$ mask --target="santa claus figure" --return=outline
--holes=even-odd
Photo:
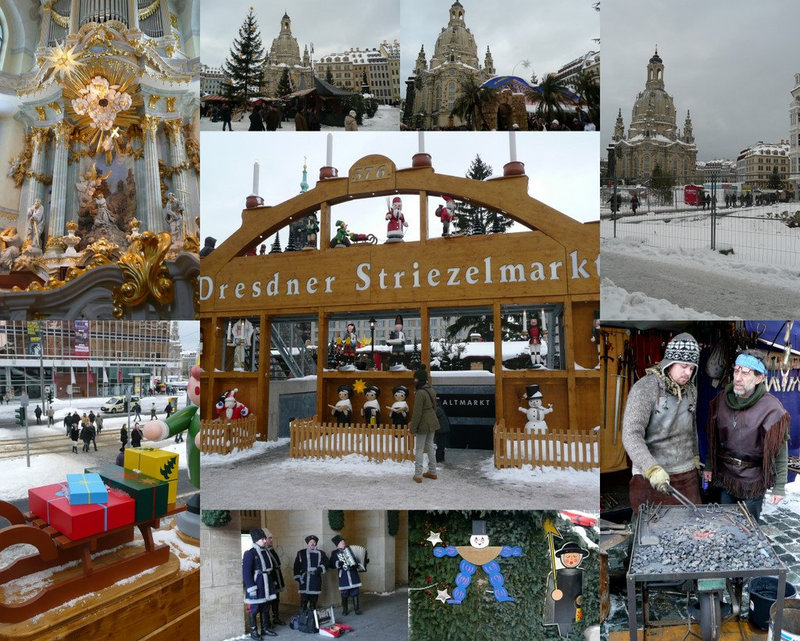
[[[391,207],[385,217],[387,221],[387,243],[402,242],[405,229],[409,225],[405,222],[402,210],[402,202],[400,196],[395,196],[391,203]]]
[[[445,201],[445,205],[440,205],[436,210],[435,215],[440,218],[443,226],[442,237],[448,237],[450,234],[449,230],[450,228],[450,224],[455,218],[455,209],[456,207],[455,202],[451,196],[443,195],[442,197]]]
[[[229,420],[234,420],[246,417],[249,413],[249,409],[242,403],[235,398],[235,394],[238,392],[238,388],[227,391],[220,396],[216,404],[216,410],[219,417]]]

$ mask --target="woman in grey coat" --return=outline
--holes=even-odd
[[[428,374],[423,364],[414,374],[414,379],[416,386],[413,409],[409,429],[410,433],[415,435],[415,471],[413,480],[418,483],[422,483],[422,478],[437,479],[436,457],[435,456],[436,448],[434,440],[435,433],[439,428],[439,422],[436,413],[436,394],[434,389],[428,381]],[[428,471],[423,474],[424,452],[428,452]]]

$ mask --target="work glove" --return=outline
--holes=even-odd
[[[670,477],[666,471],[659,465],[655,465],[645,471],[644,475],[650,483],[653,488],[664,493],[668,493]]]
[[[705,466],[704,466],[703,462],[702,464],[698,455],[695,455],[693,458],[694,466],[696,470],[703,470]]]

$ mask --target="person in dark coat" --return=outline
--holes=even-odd
[[[295,131],[308,131],[309,127],[305,116],[302,109],[298,109],[295,115]]]
[[[310,609],[316,609],[317,601],[322,590],[323,579],[329,560],[323,551],[317,549],[318,537],[314,535],[310,535],[305,538],[307,547],[298,551],[293,566],[294,579],[298,582],[298,590],[301,601],[301,610]]]
[[[165,407],[166,418],[169,418],[173,411],[172,404],[168,402]]]
[[[116,466],[124,467],[124,451],[125,453],[124,447],[121,447],[115,461]]]
[[[270,105],[267,111],[266,116],[266,127],[267,131],[276,131],[280,124],[280,116],[278,110],[274,105]]]
[[[93,439],[93,436],[91,428],[87,420],[81,422],[80,438],[84,443],[82,452],[89,452],[89,446]]]
[[[280,619],[279,613],[280,593],[286,587],[284,578],[282,574],[281,563],[278,553],[274,548],[274,538],[270,530],[265,531],[267,541],[266,550],[272,559],[272,569],[270,575],[270,579],[275,587],[276,598],[270,602],[270,607],[272,614],[272,625],[286,625],[284,621]]]
[[[262,635],[271,636],[277,636],[276,632],[270,627],[267,611],[268,602],[274,600],[277,595],[274,586],[270,580],[270,574],[273,568],[271,555],[266,551],[267,541],[267,536],[263,529],[258,528],[250,530],[253,547],[244,552],[242,562],[242,575],[245,592],[244,600],[249,617],[251,639],[260,640]],[[259,635],[257,617],[261,614],[261,633]]]
[[[259,106],[254,106],[251,113],[249,117],[250,122],[249,131],[264,131],[264,126]]]
[[[128,442],[128,432],[127,428],[124,424],[120,430],[120,441],[122,445],[123,450],[124,449]]]
[[[91,442],[94,447],[94,451],[97,451],[96,438],[96,429],[94,424],[90,422],[88,426],[89,431],[90,439]]]
[[[136,422],[133,427],[130,434],[130,439],[131,447],[136,448],[141,447],[142,435],[142,431],[140,423]]]
[[[72,441],[72,449],[73,453],[77,453],[77,443],[79,439],[79,435],[80,433],[77,425],[70,420],[69,436]]]
[[[42,410],[40,406],[38,404],[35,408],[34,413],[36,417],[37,425],[40,425],[41,423]]]
[[[355,558],[343,537],[337,534],[330,540],[337,546],[330,556],[329,567],[337,569],[339,588],[343,610],[343,615],[349,615],[348,597],[353,597],[354,613],[360,616],[359,589],[362,584],[358,573],[366,570],[366,564],[370,562],[366,559],[360,562],[356,558],[356,563],[352,564],[350,559]]]
[[[232,131],[231,121],[232,113],[231,106],[226,103],[222,105],[220,110],[220,114],[223,124],[222,131],[225,131],[227,125],[228,130]]]
[[[208,236],[205,240],[204,246],[200,250],[199,255],[201,258],[208,255],[214,251],[217,240],[216,238]]]
[[[428,381],[428,374],[424,365],[414,372],[414,379],[416,386],[413,409],[409,429],[410,433],[415,435],[415,471],[413,480],[420,484],[424,478],[437,480],[435,434],[440,426],[439,420],[436,414],[436,392]],[[425,451],[428,455],[428,471],[423,473]]]
[[[92,410],[91,409],[88,415],[89,422],[92,426],[93,425],[95,424],[96,416]]]
[[[139,402],[138,401],[134,403],[133,408],[135,415],[135,420],[137,421],[141,421],[141,406]]]

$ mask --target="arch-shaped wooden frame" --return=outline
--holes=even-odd
[[[202,406],[205,416],[212,416],[213,401],[223,390],[236,387],[258,416],[267,416],[268,372],[221,372],[217,370],[218,347],[224,346],[224,318],[247,316],[260,318],[262,334],[267,337],[272,319],[284,314],[315,314],[319,320],[319,345],[328,344],[327,319],[334,313],[415,307],[420,310],[423,329],[429,325],[429,310],[445,306],[490,306],[499,328],[502,305],[561,302],[565,309],[567,368],[561,371],[536,371],[536,382],[549,379],[559,390],[565,416],[561,419],[573,429],[589,430],[598,424],[599,413],[577,403],[584,391],[598,392],[595,347],[588,342],[595,310],[599,309],[599,226],[595,223],[580,223],[528,195],[528,177],[522,174],[481,181],[436,173],[430,165],[397,170],[395,163],[383,155],[369,155],[356,161],[345,176],[321,179],[313,189],[279,204],[243,210],[241,227],[201,262],[199,306],[204,345],[203,363],[208,383]],[[332,234],[331,206],[352,200],[401,194],[420,198],[419,221],[407,221],[420,227],[420,241],[330,249],[327,240]],[[529,229],[525,232],[451,238],[432,237],[427,228],[432,215],[427,197],[445,195],[498,211]],[[320,250],[257,256],[246,255],[286,225],[315,211],[320,211]],[[497,367],[495,378],[497,419],[516,411],[518,388],[532,381],[530,372],[505,372]],[[342,373],[320,371],[317,383],[317,412],[322,415],[329,386],[340,383]],[[423,362],[430,362],[429,341],[424,329],[421,344]],[[369,372],[371,378],[386,378],[386,385],[399,376],[397,372]],[[269,341],[261,341],[260,363],[269,363]],[[501,336],[495,335],[495,354],[501,353]],[[575,341],[576,328],[588,340]],[[509,174],[520,168],[518,163],[509,163]],[[269,436],[266,423],[261,431]]]

